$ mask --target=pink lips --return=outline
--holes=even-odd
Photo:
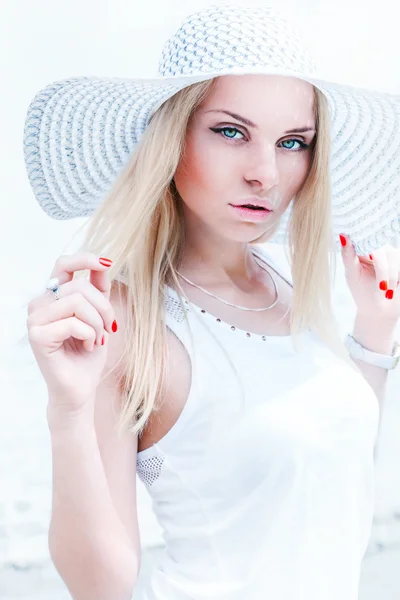
[[[251,196],[246,198],[245,198],[240,202],[233,206],[253,205],[257,207],[262,207],[267,210],[272,211],[273,211],[274,207],[270,202],[263,198],[260,198],[256,196]]]
[[[254,209],[248,208],[241,206],[235,206],[230,204],[231,207],[242,220],[254,222],[261,222],[267,220],[272,211],[264,209]]]

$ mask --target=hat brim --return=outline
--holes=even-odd
[[[24,131],[24,153],[27,172],[35,197],[44,211],[55,220],[89,216],[103,199],[139,142],[153,113],[167,100],[183,88],[195,83],[223,76],[254,74],[279,75],[304,79],[322,91],[328,99],[332,125],[331,175],[332,191],[333,234],[348,233],[360,254],[366,254],[392,240],[400,229],[400,96],[350,86],[317,77],[313,74],[265,68],[236,67],[213,73],[201,73],[175,77],[129,78],[78,77],[54,82],[39,92],[28,107]],[[286,213],[273,241],[282,242],[290,213]]]

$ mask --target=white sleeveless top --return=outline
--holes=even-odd
[[[294,349],[291,336],[256,335],[231,326],[186,300],[182,306],[175,291],[166,287],[166,324],[185,346],[192,363],[192,382],[187,402],[176,424],[157,444],[137,454],[137,473],[151,494],[153,510],[163,530],[165,550],[145,583],[142,600],[358,600],[360,565],[370,537],[374,508],[374,470],[373,449],[378,431],[379,405],[372,388],[360,374],[334,355],[311,329],[302,333],[299,354]],[[253,251],[291,284],[264,249]],[[193,335],[192,343],[183,311],[187,314]]]

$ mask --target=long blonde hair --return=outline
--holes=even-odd
[[[217,78],[185,88],[166,101],[153,115],[137,148],[114,183],[106,198],[91,217],[82,250],[109,257],[114,261],[109,273],[113,280],[119,271],[124,273],[127,283],[127,313],[124,333],[126,342],[121,362],[120,378],[123,400],[118,426],[120,432],[128,427],[135,434],[141,433],[151,413],[157,409],[157,400],[164,385],[168,352],[164,314],[165,306],[164,285],[171,280],[180,288],[176,272],[180,262],[184,245],[184,220],[173,178],[183,151],[188,122],[194,111],[214,88]],[[314,87],[317,134],[308,177],[294,200],[288,230],[287,244],[293,279],[293,292],[291,312],[291,332],[296,337],[304,327],[311,326],[336,354],[354,366],[339,336],[331,305],[331,276],[336,270],[336,254],[332,237],[330,173],[330,122],[326,97]],[[254,243],[268,241],[264,236]],[[271,237],[275,231],[269,231],[267,238]]]

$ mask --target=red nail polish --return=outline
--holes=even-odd
[[[105,258],[101,257],[103,258],[99,258],[99,262],[104,266],[108,266],[107,267],[111,266],[112,262],[112,260]]]
[[[346,238],[344,236],[340,235],[340,241],[342,246],[346,246]]]
[[[112,324],[112,331],[114,332],[118,331],[116,330],[118,329],[116,320],[114,320]]]
[[[105,336],[103,334],[102,338],[101,345],[104,345],[105,340]]]
[[[388,282],[384,280],[382,281],[381,281],[379,285],[380,289],[384,291],[388,289],[387,283]]]
[[[390,289],[386,292],[386,298],[391,299],[393,298],[394,291]]]
[[[372,254],[369,255],[370,260],[373,260],[374,259]]]

